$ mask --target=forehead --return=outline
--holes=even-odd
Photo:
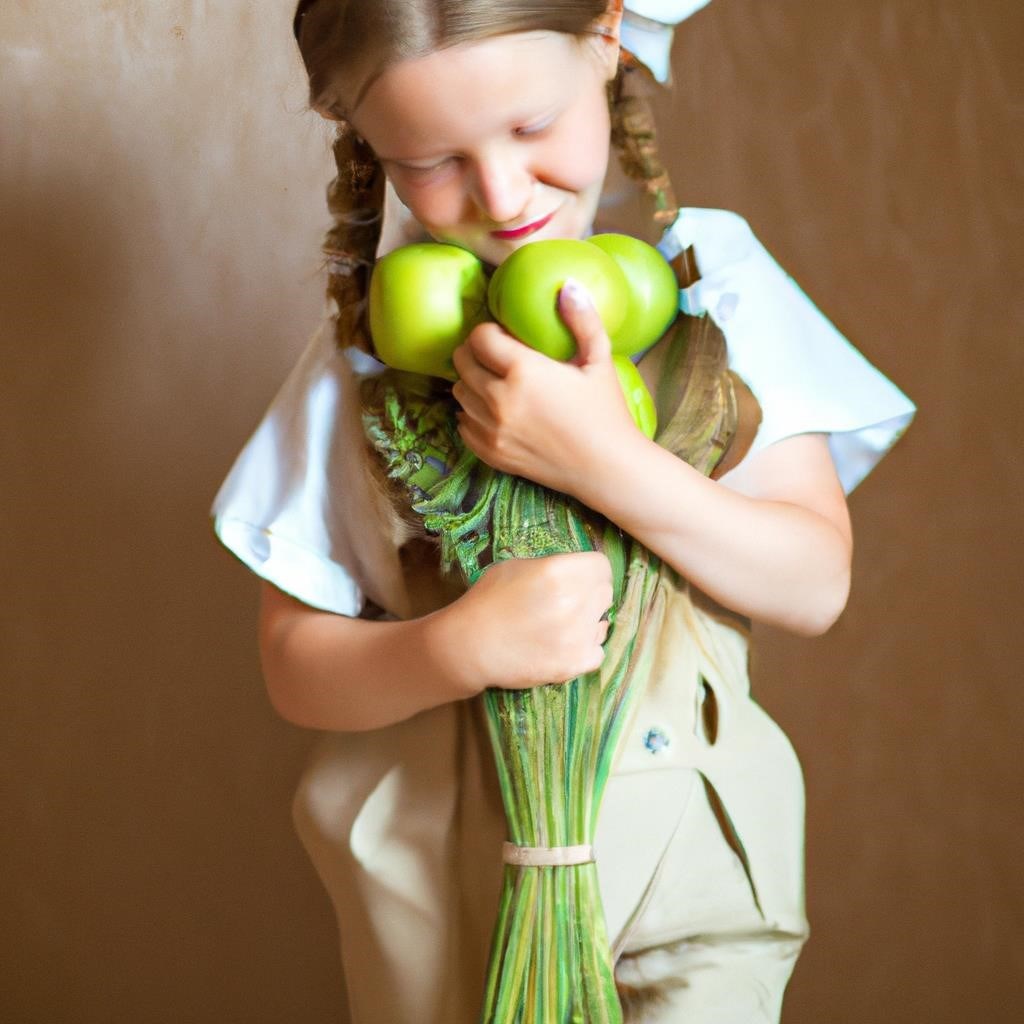
[[[594,60],[589,60],[587,48],[571,35],[553,32],[530,32],[505,35],[443,49],[422,57],[402,61],[385,70],[372,84],[351,117],[355,126],[379,151],[388,154],[459,147],[505,125],[540,116],[573,102],[583,89],[604,85]]]

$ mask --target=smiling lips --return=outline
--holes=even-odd
[[[538,220],[516,229],[500,230],[491,231],[491,236],[500,239],[511,240],[523,238],[540,230],[549,223],[557,211],[552,212]]]

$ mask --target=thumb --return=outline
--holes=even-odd
[[[598,312],[590,295],[581,283],[571,277],[566,279],[559,293],[558,304],[559,313],[576,340],[577,352],[572,362],[579,366],[611,361],[611,344]]]

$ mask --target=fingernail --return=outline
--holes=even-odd
[[[572,277],[566,279],[560,291],[560,299],[576,308],[581,309],[592,307],[593,303],[589,293],[582,284]]]

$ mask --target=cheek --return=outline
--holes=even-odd
[[[397,194],[419,223],[426,227],[442,227],[458,223],[464,214],[464,197],[461,189],[453,181],[423,185],[403,183],[399,175],[394,175],[391,180]]]
[[[583,191],[603,182],[608,164],[610,148],[610,125],[607,109],[602,99],[601,103],[574,120],[565,137],[561,141],[561,166],[566,188],[576,191]]]

